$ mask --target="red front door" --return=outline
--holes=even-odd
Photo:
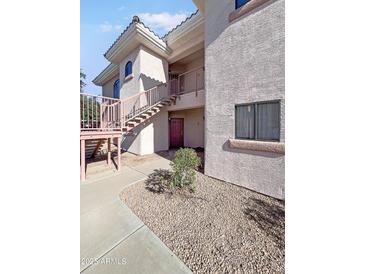
[[[170,147],[183,147],[184,145],[184,136],[183,131],[184,119],[182,118],[171,118],[170,121]]]

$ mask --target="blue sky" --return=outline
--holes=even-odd
[[[197,10],[192,0],[138,0],[109,0],[105,1],[97,0],[81,0],[80,15],[80,57],[81,55],[80,66],[87,77],[85,91],[96,94],[101,94],[101,87],[95,86],[91,81],[109,64],[103,55],[119,35],[128,25],[132,19],[133,15],[138,15],[144,23],[157,33],[162,36],[192,13]]]

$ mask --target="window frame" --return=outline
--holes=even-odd
[[[280,142],[281,134],[281,100],[268,100],[266,101],[261,101],[248,103],[238,104],[235,105],[235,120],[234,118],[235,124],[235,139],[244,140],[262,141],[273,142]],[[257,129],[258,125],[257,120],[257,106],[260,105],[265,104],[269,104],[271,103],[278,103],[279,107],[278,115],[279,127],[279,134],[278,139],[263,139],[257,138]],[[250,138],[240,137],[237,136],[237,117],[236,115],[237,111],[237,107],[241,107],[239,106],[253,106],[254,110],[254,138]]]
[[[130,75],[132,75],[133,71],[133,65],[132,61],[128,61],[125,66],[125,78],[129,76]],[[127,70],[130,63],[130,73],[127,74]]]
[[[240,0],[235,0],[235,8],[236,10],[244,6],[248,3],[251,1],[249,0],[248,0],[240,6],[238,5],[238,1]]]
[[[113,98],[115,98],[120,99],[120,79],[116,79],[114,82],[113,87]],[[117,92],[119,93],[119,97],[116,97],[115,91],[116,92],[116,89],[117,81],[119,86],[118,88],[119,90]]]

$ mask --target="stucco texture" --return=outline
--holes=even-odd
[[[119,75],[116,75],[108,81],[102,86],[102,95],[106,97],[110,97],[113,98],[114,96],[114,84],[117,79],[119,79]]]
[[[160,112],[144,122],[133,129],[133,132],[125,137],[122,142],[122,148],[132,153],[140,155],[145,155],[153,153],[159,151],[168,150],[168,112],[165,110],[161,110]]]
[[[285,73],[284,0],[270,1],[230,23],[228,19],[231,12],[235,9],[233,0],[210,0],[205,2],[206,15],[205,28],[205,88],[206,92],[205,117],[205,173],[210,176],[249,188],[258,192],[284,200],[284,173],[285,155],[259,151],[248,151],[230,148],[228,139],[235,139],[235,105],[253,102],[273,100],[281,100],[281,117],[280,142],[285,143],[284,97],[285,93]]]
[[[121,94],[122,99],[126,98],[153,87],[160,83],[164,83],[167,81],[168,65],[167,61],[143,46],[140,46],[132,51],[120,64]],[[165,133],[167,132],[168,120],[166,111],[161,111],[161,112],[142,124],[135,128],[134,128],[132,133],[127,135],[123,140],[122,145],[123,149],[138,155],[144,155],[152,153],[156,151],[168,149],[168,139],[163,135],[160,136],[160,132]],[[128,61],[132,61],[133,67],[132,78],[129,79],[125,79],[124,71],[125,65]],[[133,106],[126,105],[126,111]]]
[[[201,108],[187,113],[186,122],[186,128],[185,145],[193,147],[204,147],[204,124],[203,120],[204,92],[201,90],[196,93],[194,92],[182,95],[178,97],[173,105],[166,107],[157,115],[135,128],[131,133],[124,136],[122,143],[122,148],[137,155],[144,155],[163,150],[167,150],[169,145],[168,115],[168,111],[190,108]],[[113,97],[113,84],[116,79],[121,79],[121,100],[162,83],[166,83],[168,79],[168,63],[166,59],[160,56],[144,46],[140,45],[132,51],[123,59],[119,65],[119,75],[107,82],[103,87],[103,96]],[[203,66],[204,62],[203,50],[185,60],[182,72],[194,68]],[[133,67],[132,77],[129,79],[125,79],[124,70],[125,66],[128,61],[132,61]],[[204,83],[204,78],[199,79],[187,79],[186,82],[187,87],[193,83],[200,82]],[[198,131],[193,133],[191,129],[196,127],[192,124],[197,120],[198,126]],[[134,106],[127,104],[125,107],[127,112]],[[145,99],[143,97],[139,103],[143,104]]]

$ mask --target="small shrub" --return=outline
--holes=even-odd
[[[201,161],[194,150],[190,148],[181,148],[175,153],[175,157],[171,163],[172,169],[172,173],[170,179],[170,183],[169,188],[173,189],[177,187],[180,188],[187,186],[193,191],[195,190],[196,175],[195,171],[198,167],[200,165]]]

